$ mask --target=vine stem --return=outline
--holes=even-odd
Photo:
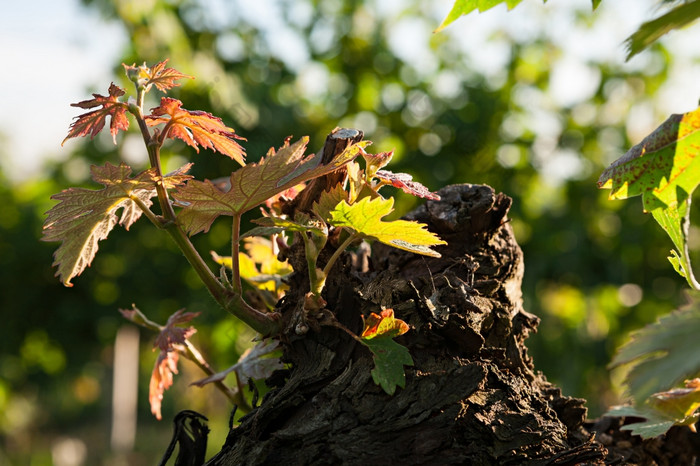
[[[241,215],[237,213],[233,215],[232,226],[231,251],[232,267],[232,286],[235,293],[242,294],[242,285],[241,281],[239,260],[240,248],[240,237]]]
[[[253,308],[242,299],[242,289],[238,267],[238,253],[233,255],[233,290],[229,290],[218,280],[177,222],[176,216],[163,182],[160,158],[160,149],[169,128],[164,129],[163,133],[151,135],[142,113],[145,89],[139,86],[137,90],[137,104],[129,104],[128,109],[135,116],[147,149],[151,166],[156,172],[156,191],[162,213],[162,220],[154,215],[146,205],[134,196],[130,196],[139,206],[150,220],[160,229],[164,229],[173,239],[214,299],[227,311],[244,322],[256,331],[264,335],[272,334],[279,329],[279,315],[263,313]],[[234,217],[234,234],[236,240],[231,248],[238,249],[240,222],[240,215]]]
[[[128,107],[129,111],[135,116],[137,122],[147,149],[150,165],[156,172],[156,190],[162,214],[166,221],[175,222],[175,214],[166,189],[163,183],[163,179],[160,156],[160,149],[162,142],[159,137],[153,137],[150,132],[143,116],[143,110],[142,112],[145,91],[140,85],[137,89],[137,105],[130,104]]]
[[[685,239],[683,243],[685,257],[687,258],[686,276],[688,282],[694,290],[700,291],[700,284],[697,280],[694,274],[692,264],[691,264],[689,247],[687,239],[689,234],[691,203],[690,195],[687,200],[686,214],[685,215],[681,222],[681,226]]]
[[[333,266],[342,253],[348,248],[350,244],[361,237],[361,233],[355,232],[349,236],[336,250],[328,261],[326,265],[323,270],[324,276],[328,276]]]

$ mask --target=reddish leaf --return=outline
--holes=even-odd
[[[83,114],[77,117],[75,121],[71,124],[69,132],[62,144],[68,139],[75,137],[90,135],[91,139],[103,129],[107,115],[111,117],[110,126],[110,131],[116,144],[116,135],[119,130],[128,130],[129,124],[126,114],[127,108],[127,103],[119,102],[118,98],[125,94],[124,90],[112,83],[109,88],[109,96],[104,96],[97,94],[93,94],[93,99],[87,100],[72,104],[71,106],[87,109],[98,107],[100,108]]]
[[[383,181],[403,190],[405,192],[412,195],[432,200],[440,200],[440,196],[430,191],[422,184],[412,180],[412,176],[404,173],[395,173],[383,170],[378,170],[375,175],[375,177]]]
[[[176,99],[162,97],[160,106],[153,109],[151,114],[145,117],[146,123],[150,126],[165,124],[163,131],[163,137],[182,140],[199,152],[199,146],[217,151],[233,159],[242,165],[245,165],[245,151],[235,140],[246,140],[236,134],[233,129],[225,125],[221,119],[207,112],[199,111],[191,111],[181,108],[182,102]]]
[[[167,351],[173,348],[173,345],[184,344],[186,339],[193,335],[196,331],[195,327],[180,328],[175,325],[187,323],[199,315],[199,313],[184,312],[184,308],[177,311],[169,317],[167,322],[160,332],[155,341],[154,346],[159,348],[163,351]]]
[[[149,68],[145,65],[137,67],[134,65],[129,66],[125,64],[122,64],[128,76],[135,75],[138,80],[143,80],[146,90],[152,85],[155,85],[158,90],[165,91],[173,87],[180,86],[176,81],[183,78],[194,79],[192,76],[186,75],[172,68],[166,68],[167,59]]]
[[[170,388],[173,383],[173,374],[178,374],[177,365],[179,354],[175,351],[168,351],[160,353],[156,361],[149,385],[149,401],[152,413],[158,420],[162,420],[161,407],[164,391]]]
[[[180,328],[175,325],[187,323],[200,314],[198,313],[185,313],[182,309],[177,311],[169,317],[167,323],[162,328],[154,343],[154,349],[160,349],[160,353],[156,361],[149,385],[149,400],[151,411],[157,419],[161,420],[161,407],[164,391],[171,387],[173,382],[173,375],[178,373],[177,366],[180,350],[179,346],[184,344],[187,339],[197,331],[194,327]]]

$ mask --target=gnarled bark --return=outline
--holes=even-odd
[[[346,255],[332,268],[323,295],[328,308],[312,315],[302,306],[309,286],[302,242],[296,240],[288,256],[295,271],[291,278],[289,291],[277,306],[287,326],[282,339],[285,359],[292,369],[276,373],[266,382],[273,387],[257,408],[241,419],[240,426],[231,430],[221,451],[209,461],[208,465],[269,465],[496,464],[570,465],[585,464],[692,464],[700,451],[698,436],[685,428],[673,428],[664,439],[643,440],[619,429],[623,420],[610,418],[584,423],[586,416],[585,400],[565,396],[535,369],[524,342],[536,328],[540,319],[523,309],[521,291],[524,259],[507,220],[511,199],[487,186],[463,184],[442,188],[439,201],[428,201],[407,217],[425,224],[449,244],[437,248],[442,258],[427,258],[375,243],[369,259],[361,252]],[[373,364],[370,351],[332,323],[336,321],[357,334],[362,328],[362,317],[389,307],[412,328],[396,340],[410,349],[415,365],[406,369],[406,386],[390,396],[374,383],[370,374]],[[360,132],[333,131],[323,151],[332,153],[363,137]],[[289,206],[290,211],[307,209],[321,190],[312,188]],[[327,261],[334,249],[330,245],[321,253],[320,262]],[[312,185],[327,186],[324,179]]]
[[[579,430],[587,414],[583,400],[565,397],[535,371],[523,341],[536,327],[539,319],[523,310],[520,289],[524,260],[506,218],[512,200],[486,186],[464,185],[442,188],[440,201],[429,201],[410,215],[449,242],[437,260],[374,244],[370,272],[358,270],[349,254],[332,269],[323,297],[338,321],[356,333],[361,330],[361,316],[389,307],[412,328],[397,341],[409,348],[416,365],[406,368],[406,387],[389,396],[373,382],[370,374],[373,364],[370,352],[336,327],[322,325],[301,336],[295,333],[296,325],[289,325],[285,340],[285,357],[292,369],[278,380],[257,409],[242,419],[241,425],[231,431],[221,452],[208,462],[213,465],[256,464],[572,464],[603,459],[606,450]],[[299,273],[294,274],[289,292],[277,307],[291,321],[298,315],[308,286],[299,252],[292,249],[292,260]]]

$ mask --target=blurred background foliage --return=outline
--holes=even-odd
[[[659,44],[628,65],[614,60],[575,59],[573,75],[586,90],[554,88],[570,57],[544,26],[519,34],[505,28],[468,44],[454,33],[430,34],[447,10],[438,12],[431,2],[404,0],[397,14],[377,1],[317,0],[263,2],[268,11],[250,3],[207,0],[84,0],[87,8],[99,9],[105,18],[122,23],[130,38],[122,62],[153,64],[169,57],[169,65],[197,78],[171,93],[189,109],[210,110],[247,138],[248,161],[254,161],[289,135],[310,135],[312,150],[318,149],[335,126],[362,128],[374,151],[395,149],[392,171],[404,171],[434,190],[451,183],[485,183],[514,198],[511,221],[527,262],[523,289],[526,309],[543,319],[538,332],[527,341],[535,366],[568,395],[587,398],[590,416],[598,416],[620,396],[606,366],[625,335],[679,304],[683,283],[665,259],[672,244],[636,201],[612,202],[595,185],[601,171],[667,117],[659,109],[658,94],[677,58]],[[126,232],[117,228],[101,246],[95,262],[68,290],[53,277],[51,254],[57,245],[38,242],[45,213],[51,206],[50,195],[72,185],[96,186],[89,181],[89,165],[125,160],[137,170],[145,168],[148,160],[138,134],[130,131],[115,147],[108,135],[67,145],[69,160],[49,165],[42,180],[18,185],[0,179],[0,279],[3,285],[0,301],[5,316],[0,339],[0,464],[70,464],[70,457],[91,464],[153,464],[168,444],[171,417],[181,409],[197,409],[212,420],[211,452],[218,450],[225,437],[229,405],[212,389],[186,386],[201,375],[183,360],[173,388],[164,396],[164,422],[154,421],[147,406],[147,382],[156,354],[149,352],[154,336],[142,331],[138,430],[135,451],[124,457],[109,453],[112,354],[116,330],[126,324],[116,310],[135,304],[152,319],[163,323],[177,308],[203,314],[194,321],[199,333],[192,338],[219,370],[233,364],[254,336],[216,307],[172,243],[143,220]],[[163,151],[167,169],[174,169],[192,157],[196,177],[219,178],[237,167],[229,159],[203,151],[198,155],[176,142]],[[216,223],[210,234],[193,239],[201,251],[225,253],[230,236],[227,223]],[[570,27],[591,34],[600,26],[588,8],[570,11]],[[497,64],[484,69],[475,58],[474,48],[493,54]],[[397,193],[399,214],[416,206],[416,199]],[[130,90],[119,62],[114,65],[116,83]],[[697,257],[698,235],[694,226],[691,249]],[[688,96],[689,111],[699,96]],[[108,84],[89,91],[105,93]]]

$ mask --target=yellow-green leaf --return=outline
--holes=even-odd
[[[671,115],[666,121],[640,143],[632,148],[622,157],[614,162],[603,172],[598,181],[598,187],[611,189],[610,199],[621,199],[641,195],[645,212],[650,212],[672,239],[678,251],[673,253],[670,259],[676,270],[684,276],[692,288],[700,288],[693,276],[687,252],[687,232],[689,220],[689,211],[688,206],[693,192],[700,183],[700,107],[692,112]]]
[[[378,197],[374,199],[367,197],[351,205],[343,200],[330,212],[331,216],[330,223],[335,226],[351,228],[366,238],[372,238],[394,247],[416,253],[436,257],[442,256],[429,247],[447,243],[433,233],[427,230],[425,224],[411,221],[399,220],[384,223],[381,219],[393,211],[393,198],[385,199]]]

